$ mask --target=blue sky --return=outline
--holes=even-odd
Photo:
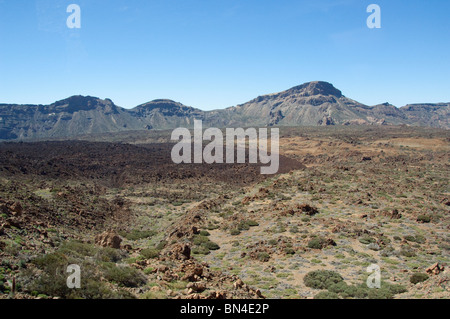
[[[243,103],[259,95],[281,91],[308,81],[321,80],[331,82],[347,96],[368,105],[389,102],[397,106],[422,102],[450,102],[450,0],[385,0],[195,0],[0,0],[0,103],[36,103],[47,104],[72,95],[80,94],[112,99],[118,105],[128,108],[158,98],[168,98],[205,110],[221,108]],[[367,6],[375,2],[381,7],[382,29],[369,29],[366,24]],[[81,7],[81,29],[68,29],[66,7],[73,2]]]

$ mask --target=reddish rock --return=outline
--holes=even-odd
[[[11,205],[10,209],[13,216],[20,217],[22,215],[23,209],[20,203],[16,202],[12,205]]]
[[[107,231],[100,234],[95,237],[95,244],[104,247],[110,247],[116,249],[120,249],[120,245],[122,241],[121,237],[114,232],[112,231]]]
[[[434,264],[428,268],[427,268],[426,272],[431,275],[437,275],[446,269],[438,263],[436,263]]]

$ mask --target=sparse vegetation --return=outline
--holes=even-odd
[[[425,281],[430,277],[426,274],[422,273],[414,273],[410,278],[410,282],[414,284],[417,284],[421,282]]]
[[[164,143],[158,144],[157,158],[152,145],[107,144],[95,145],[60,142],[60,148],[43,143],[37,157],[33,145],[0,145],[0,157],[5,169],[0,171],[0,299],[9,297],[12,277],[17,279],[16,294],[17,298],[179,298],[208,297],[217,292],[226,292],[228,298],[254,298],[256,289],[268,298],[364,299],[405,298],[448,298],[449,283],[441,280],[445,274],[427,275],[424,270],[437,263],[448,268],[448,199],[445,195],[448,187],[448,167],[444,165],[447,132],[407,128],[350,126],[343,128],[337,127],[312,129],[282,128],[281,151],[306,165],[307,169],[293,168],[290,173],[264,177],[252,167],[244,169],[228,164],[219,171],[213,166],[185,167],[166,165],[162,171],[153,163],[161,163],[166,151]],[[78,263],[82,268],[82,289],[67,290],[65,266]],[[365,283],[366,267],[375,263],[381,267],[383,281],[380,289],[369,289]],[[99,243],[95,237],[107,229],[119,234],[122,240],[120,245],[107,241]],[[409,143],[404,132],[414,135],[414,147],[400,148],[397,143]],[[236,278],[240,278],[252,290],[243,288]],[[29,165],[27,157],[33,158],[35,164]],[[26,173],[17,171],[20,166]]]

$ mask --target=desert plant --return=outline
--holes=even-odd
[[[308,242],[308,247],[312,249],[320,249],[324,248],[326,244],[326,240],[324,238],[320,237],[316,237],[312,239]]]
[[[158,249],[154,248],[145,248],[147,249],[143,249],[140,253],[142,257],[143,256],[146,259],[153,259],[159,257],[160,251]]]
[[[319,270],[313,271],[305,275],[304,280],[305,286],[316,289],[328,289],[332,285],[344,281],[343,277],[338,273],[333,271],[325,270]]]
[[[423,273],[414,273],[410,278],[410,282],[414,284],[415,284],[426,281],[429,277],[427,274]]]
[[[260,260],[262,262],[268,262],[270,258],[270,255],[266,252],[259,252],[257,256],[258,260]]]
[[[201,236],[210,236],[210,233],[209,232],[205,230],[201,230],[199,234]]]
[[[323,291],[321,292],[320,292],[314,296],[314,299],[340,299],[338,294],[337,294],[333,292],[327,291]]]
[[[145,284],[146,280],[142,273],[137,270],[136,269],[124,266],[119,267],[112,263],[104,263],[103,268],[104,273],[104,277],[109,281],[114,282],[122,286],[129,287],[134,288],[132,287],[137,287],[141,286]]]
[[[422,214],[417,217],[417,222],[422,223],[430,223],[431,221],[431,217],[427,215]]]
[[[235,228],[236,229],[231,229],[230,234],[233,236],[239,235],[241,233],[240,230]]]

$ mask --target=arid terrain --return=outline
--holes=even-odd
[[[312,127],[280,128],[281,165],[279,175],[261,176],[258,165],[249,164],[175,165],[170,158],[169,132],[124,132],[82,137],[77,140],[27,143],[0,143],[0,298],[151,298],[204,299],[249,298],[450,298],[450,198],[449,179],[450,131],[444,129],[397,126],[328,126]],[[74,263],[81,267],[81,289],[68,289],[66,267]],[[367,288],[368,266],[374,264],[381,268],[381,288]]]

